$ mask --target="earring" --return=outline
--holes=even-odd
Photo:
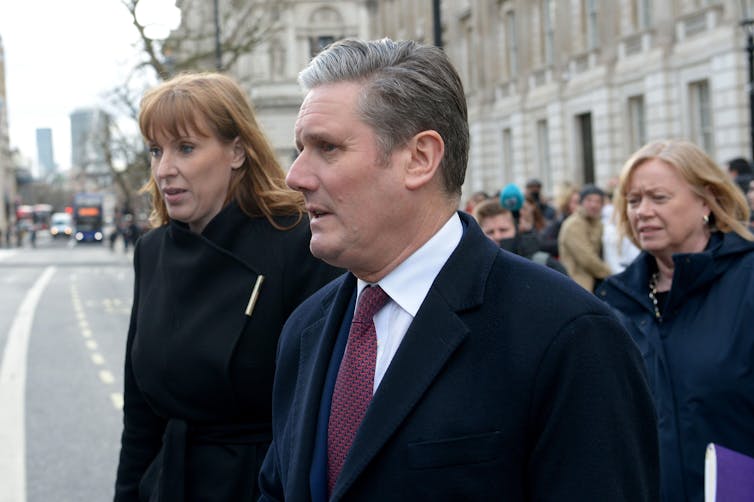
[[[704,216],[703,214],[703,220],[706,225],[710,224],[709,223],[709,215],[705,214]]]

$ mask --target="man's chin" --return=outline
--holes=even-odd
[[[310,250],[313,256],[333,266],[342,267],[337,263],[340,253],[335,250],[315,234],[310,241]]]

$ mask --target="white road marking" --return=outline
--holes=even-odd
[[[124,402],[122,393],[111,393],[110,395],[111,401],[115,408],[122,411]]]
[[[11,257],[17,254],[17,250],[1,249],[0,250],[0,261]]]
[[[112,373],[110,371],[106,370],[101,370],[99,373],[99,377],[102,382],[106,384],[112,384],[114,381],[114,377]]]
[[[0,367],[0,442],[0,502],[26,501],[25,444],[25,392],[28,345],[35,311],[40,298],[55,272],[55,267],[47,267],[27,293],[17,312],[10,329]]]

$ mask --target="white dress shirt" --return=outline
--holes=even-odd
[[[373,317],[377,338],[377,356],[373,391],[376,391],[410,325],[429,291],[437,275],[459,243],[463,233],[463,226],[456,212],[445,225],[428,241],[386,276],[377,283],[390,297],[390,302]],[[358,278],[357,291],[357,303],[363,289],[371,284]]]

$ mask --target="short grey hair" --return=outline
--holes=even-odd
[[[420,44],[414,41],[395,41],[385,38],[380,40],[367,41],[346,39],[333,43],[315,57],[299,74],[299,83],[305,91],[324,85],[346,81],[363,82],[364,88],[359,101],[359,113],[365,122],[375,130],[380,148],[386,159],[394,149],[401,147],[417,133],[427,130],[435,130],[445,142],[445,153],[440,165],[445,191],[454,196],[460,196],[468,160],[469,136],[466,101],[461,80],[443,50],[433,46]]]

